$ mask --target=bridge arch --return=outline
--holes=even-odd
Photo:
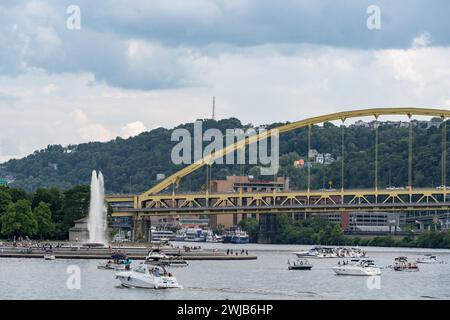
[[[410,118],[414,115],[438,117],[443,119],[450,118],[450,110],[429,108],[409,107],[394,107],[392,108],[377,108],[346,111],[313,117],[287,124],[281,126],[246,138],[236,142],[183,168],[152,187],[138,196],[138,201],[140,202],[162,191],[173,184],[177,184],[181,178],[199,169],[205,165],[211,163],[215,160],[246,145],[257,142],[266,138],[271,135],[272,130],[276,129],[280,134],[304,127],[326,122],[340,120],[345,121],[346,119],[370,116],[377,118],[382,115],[405,115]]]

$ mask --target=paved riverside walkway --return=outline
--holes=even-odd
[[[61,248],[53,248],[52,253],[56,258],[65,259],[109,259],[113,253],[118,252],[126,253],[129,258],[133,260],[145,260],[148,252],[152,248],[142,247],[127,247],[113,248],[86,248],[82,247],[78,248],[73,248],[63,247]],[[198,249],[185,252],[183,249],[179,249],[167,247],[161,249],[167,256],[178,256],[183,259],[188,260],[254,260],[258,258],[253,255],[240,254],[236,255],[228,255],[224,252],[207,249]],[[34,248],[30,249],[18,247],[0,247],[0,258],[43,258],[46,253],[42,248]]]

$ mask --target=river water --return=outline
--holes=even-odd
[[[407,256],[411,262],[424,254],[431,253],[436,254],[439,260],[444,260],[448,264],[419,265],[420,272],[397,272],[385,268],[381,277],[366,277],[336,276],[331,268],[337,263],[337,259],[309,259],[313,266],[311,271],[287,271],[287,260],[294,257],[291,252],[309,249],[311,246],[289,245],[270,245],[252,244],[238,245],[203,243],[201,248],[231,249],[235,250],[246,249],[250,254],[258,256],[258,260],[240,261],[189,261],[189,266],[185,268],[170,268],[184,289],[155,290],[147,289],[132,289],[121,287],[115,278],[113,270],[97,270],[98,260],[74,260],[58,259],[54,261],[46,261],[42,259],[18,258],[0,258],[0,299],[260,299],[403,299],[450,299],[450,250],[415,249],[403,248],[380,248],[370,247],[364,248],[378,265],[386,266],[393,264],[394,258],[401,255]],[[69,289],[67,283],[70,276],[68,272],[73,264],[78,266],[80,271],[80,289]],[[181,246],[186,243],[173,243]]]

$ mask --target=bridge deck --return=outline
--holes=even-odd
[[[449,210],[449,190],[434,188],[419,188],[409,189],[405,188],[392,190],[383,189],[323,190],[278,192],[254,192],[210,193],[158,194],[142,199],[138,196],[126,195],[112,195],[107,197],[107,201],[114,206],[114,216],[149,215],[192,214],[222,214],[239,212],[244,213],[315,212],[364,211],[370,212],[377,211],[404,211]]]

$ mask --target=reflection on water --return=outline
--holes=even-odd
[[[309,259],[313,266],[311,271],[287,271],[287,260],[292,257],[291,252],[310,248],[309,246],[287,245],[264,245],[250,244],[246,245],[212,244],[201,244],[205,248],[211,248],[239,250],[243,248],[258,256],[258,260],[240,261],[190,261],[188,268],[171,268],[183,289],[154,290],[144,289],[130,289],[121,287],[112,270],[97,270],[97,260],[65,260],[45,261],[41,259],[0,259],[0,298],[5,299],[450,299],[450,250],[413,249],[397,248],[367,248],[368,253],[378,265],[387,266],[393,264],[394,258],[401,255],[406,256],[412,261],[426,253],[434,253],[448,264],[420,265],[420,272],[396,272],[385,268],[379,280],[379,289],[368,284],[368,277],[336,276],[330,267],[336,265],[337,259]],[[66,269],[70,265],[78,265],[81,271],[81,288],[77,290],[68,290],[66,283],[69,276]]]

